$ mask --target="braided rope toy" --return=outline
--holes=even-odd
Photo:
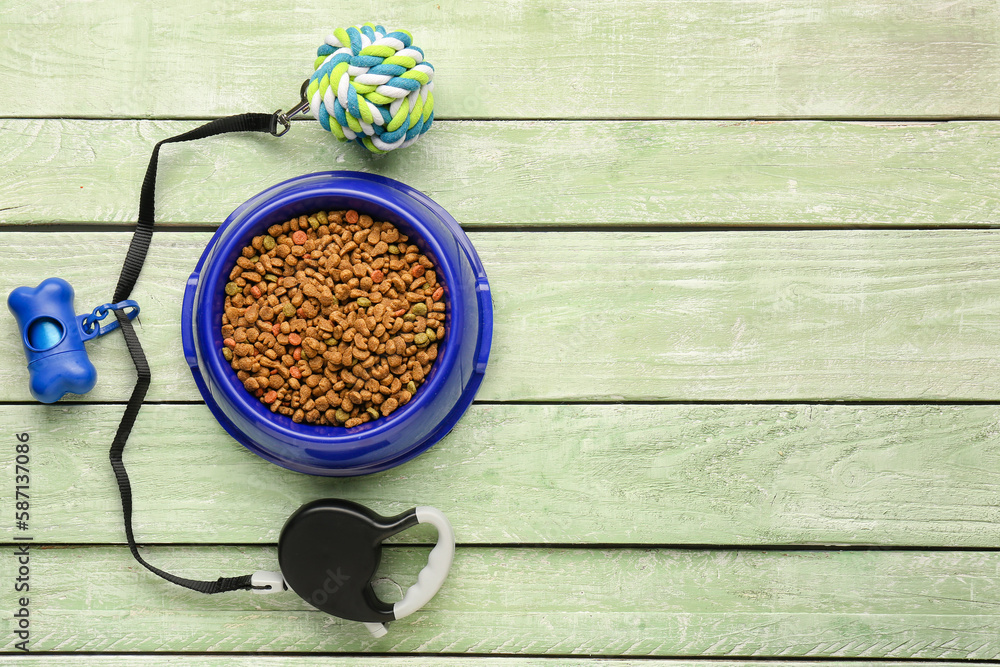
[[[433,120],[433,66],[424,60],[424,51],[412,44],[412,34],[404,30],[390,31],[380,25],[367,23],[362,26],[337,29],[318,50],[313,73],[309,80],[306,92],[311,114],[340,141],[354,140],[374,153],[382,153],[411,145],[430,128]]]

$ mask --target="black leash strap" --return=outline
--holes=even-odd
[[[232,577],[221,577],[215,581],[202,581],[183,578],[166,572],[148,563],[139,553],[133,532],[132,519],[132,495],[130,483],[123,461],[123,451],[149,386],[151,377],[148,363],[131,323],[123,311],[116,310],[115,315],[120,325],[128,350],[137,372],[136,383],[110,449],[110,458],[121,496],[126,536],[131,553],[138,562],[155,574],[173,583],[202,593],[211,594],[235,590],[248,590],[252,588],[251,575]],[[156,176],[159,152],[162,144],[197,140],[220,134],[235,132],[266,132],[276,134],[276,115],[252,113],[221,118],[182,134],[160,141],[154,148],[142,185],[137,226],[131,241],[113,298],[115,303],[128,299],[142,269],[153,233]]]

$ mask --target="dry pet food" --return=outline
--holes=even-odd
[[[246,389],[274,412],[289,416],[295,422],[352,427],[388,415],[412,399],[438,355],[438,345],[445,335],[445,291],[429,258],[391,223],[374,221],[371,217],[352,211],[319,212],[274,225],[244,248],[229,276],[222,322],[223,354]]]

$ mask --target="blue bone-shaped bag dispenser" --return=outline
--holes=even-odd
[[[97,373],[86,352],[84,342],[98,336],[97,327],[90,333],[85,333],[83,326],[83,316],[77,317],[74,312],[74,291],[69,283],[59,278],[48,278],[36,287],[18,287],[8,296],[8,307],[17,320],[28,365],[30,392],[34,398],[43,403],[54,403],[67,393],[83,394],[91,390],[96,383]]]

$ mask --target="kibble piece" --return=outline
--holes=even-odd
[[[393,412],[398,406],[398,402],[393,398],[387,398],[381,407],[381,413],[383,416],[387,416]]]

